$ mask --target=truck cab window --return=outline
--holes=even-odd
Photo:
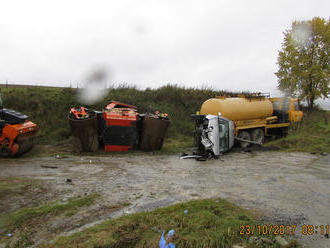
[[[224,137],[227,130],[226,129],[225,125],[224,124],[220,124],[219,127],[219,137],[222,138]]]
[[[273,105],[274,110],[280,110],[280,102],[276,101],[275,102],[274,100]]]

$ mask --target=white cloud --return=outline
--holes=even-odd
[[[190,86],[206,83],[219,89],[238,90],[274,91],[276,87],[276,79],[275,75],[277,54],[283,38],[282,32],[290,26],[293,20],[310,19],[315,16],[327,17],[330,4],[324,0],[265,1],[259,0],[237,1],[147,0],[135,1],[131,0],[113,1],[35,1],[3,1],[1,5],[0,26],[0,81],[8,80],[16,82],[37,83],[49,83],[68,86],[71,80],[73,85],[83,80],[86,74],[96,65],[100,65],[112,71],[114,81],[131,83],[141,87],[156,87],[169,82]]]

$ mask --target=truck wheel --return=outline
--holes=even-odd
[[[257,128],[257,129],[252,130],[251,135],[252,141],[254,141],[262,144],[264,143],[265,135],[264,137],[264,132],[261,128]]]
[[[238,137],[246,140],[251,140],[251,138],[250,133],[245,131],[242,131],[240,132]],[[250,143],[241,141],[240,140],[239,144],[241,148],[246,148],[250,146]]]

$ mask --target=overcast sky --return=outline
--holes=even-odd
[[[277,81],[274,73],[277,69],[276,61],[283,37],[283,31],[289,28],[293,20],[306,20],[318,16],[329,19],[330,1],[326,0],[235,0],[206,0],[202,1],[192,0],[161,0],[75,1],[63,0],[18,1],[0,1],[0,83],[4,82],[45,84],[68,86],[70,82],[74,85],[84,81],[89,74],[99,68],[107,70],[110,76],[107,81],[119,83],[124,82],[142,87],[156,87],[169,83],[176,83],[180,85],[199,87],[206,85],[220,89],[272,92],[276,89]]]

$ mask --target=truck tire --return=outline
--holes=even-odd
[[[265,137],[264,132],[261,128],[256,128],[258,129],[255,129],[251,131],[251,135],[252,141],[253,141],[263,144],[264,142]]]
[[[251,136],[249,132],[245,131],[241,131],[238,136],[240,138],[247,140],[251,140]],[[239,146],[242,148],[246,148],[250,146],[250,143],[241,141],[239,141]]]

